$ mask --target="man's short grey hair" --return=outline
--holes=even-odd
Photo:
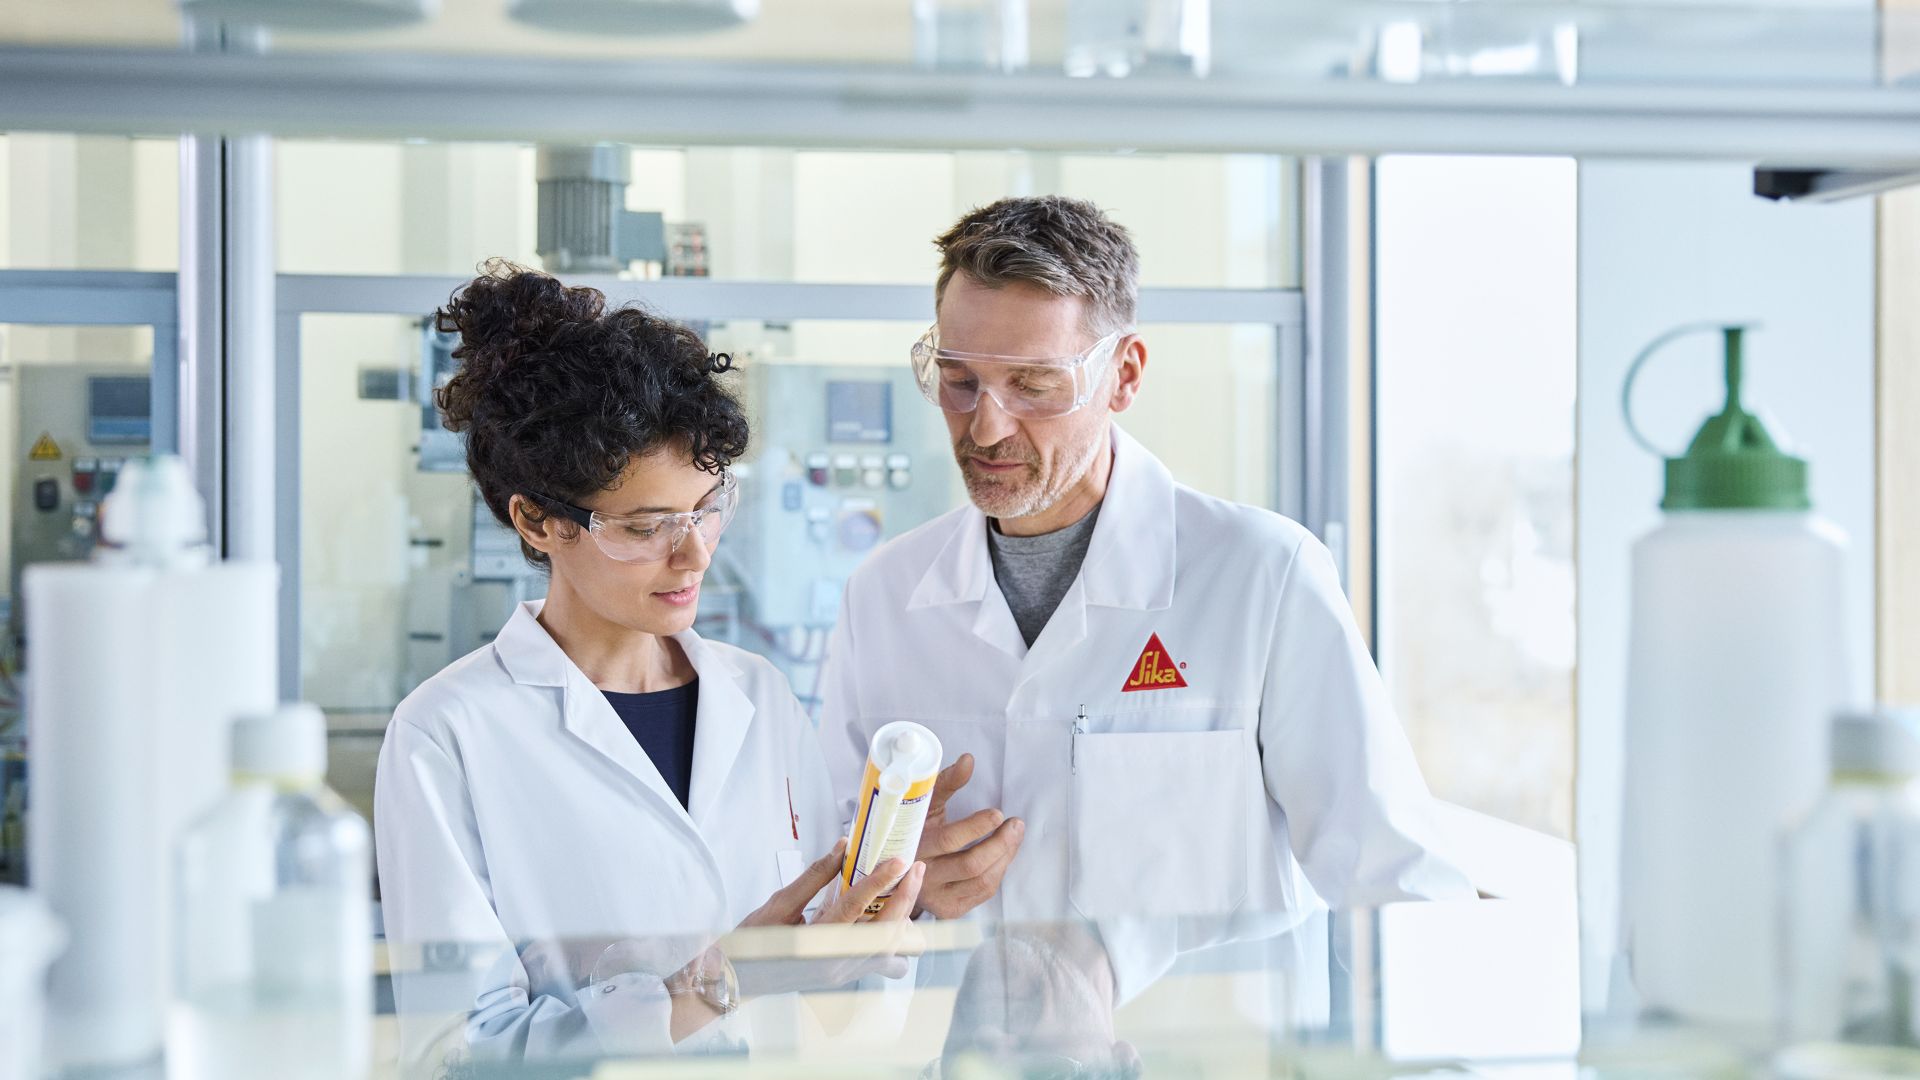
[[[1088,330],[1101,336],[1133,327],[1138,293],[1138,253],[1128,232],[1090,202],[1056,195],[1002,199],[967,214],[934,241],[943,258],[936,286],[936,307],[955,273],[963,273],[990,289],[1021,281],[1058,296],[1078,296],[1085,301]]]

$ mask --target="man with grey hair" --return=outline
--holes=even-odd
[[[842,795],[856,791],[872,734],[886,722],[909,719],[935,731],[951,762],[938,783],[918,856],[928,864],[919,907],[939,919],[978,911],[1004,920],[1099,919],[1112,952],[1114,919],[1248,919],[1285,930],[1332,905],[1475,895],[1463,875],[1432,850],[1431,800],[1353,619],[1328,550],[1304,528],[1278,514],[1209,497],[1176,482],[1157,459],[1113,422],[1141,394],[1149,350],[1134,324],[1139,258],[1128,232],[1087,202],[1054,196],[1004,199],[968,214],[941,237],[935,324],[911,351],[923,394],[943,412],[971,503],[885,544],[850,579],[823,680],[822,736]],[[1156,965],[1115,963],[1123,997]]]

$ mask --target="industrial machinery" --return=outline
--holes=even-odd
[[[630,149],[614,143],[583,146],[540,146],[538,153],[537,252],[547,270],[554,273],[614,273],[625,269],[633,261],[665,263],[668,258],[663,219],[659,212],[626,210],[625,199],[630,177]]]
[[[516,534],[498,522],[471,483],[451,484],[455,476],[465,478],[466,462],[462,437],[442,426],[432,393],[450,379],[458,366],[452,355],[456,336],[437,331],[430,320],[422,320],[419,371],[413,378],[395,378],[395,385],[410,391],[411,404],[418,408],[421,423],[417,467],[420,495],[429,501],[443,501],[457,489],[460,505],[449,512],[421,518],[442,523],[409,539],[421,557],[409,578],[406,606],[407,632],[407,685],[417,685],[451,661],[490,642],[521,601],[545,595],[545,577],[522,558]]]
[[[97,539],[99,508],[127,458],[149,453],[152,427],[150,378],[144,370],[125,365],[21,364],[14,373],[16,447],[8,597],[17,598],[23,567],[36,562],[81,560],[91,555]],[[8,624],[13,642],[18,643],[20,618],[16,604]]]
[[[26,767],[19,695],[13,675],[23,651],[19,581],[26,565],[89,558],[99,537],[99,509],[127,459],[151,452],[151,385],[148,373],[138,366],[59,363],[18,365],[12,374],[15,405],[14,494],[11,509],[11,553],[6,601],[7,648],[0,649],[0,883],[23,880],[26,800]]]
[[[735,520],[719,544],[702,593],[698,628],[703,635],[765,655],[785,671],[803,700],[811,698],[846,580],[861,560],[884,541],[954,506],[959,487],[941,414],[923,402],[907,365],[822,365],[769,358],[786,351],[780,327],[763,327],[771,342],[741,356],[737,386],[754,425],[749,458],[735,464],[742,499]],[[471,485],[452,483],[466,471],[461,439],[441,426],[430,394],[454,372],[450,338],[422,323],[419,373],[394,373],[381,382],[420,409],[421,429],[414,493],[421,507],[407,597],[407,685],[416,685],[453,660],[489,642],[519,602],[545,595],[545,576],[523,560],[515,533],[499,524]],[[722,338],[741,328],[713,327]],[[372,383],[363,372],[363,395]]]

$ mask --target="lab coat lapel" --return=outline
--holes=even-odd
[[[1022,659],[1028,651],[1009,607],[995,581],[988,547],[986,518],[977,508],[969,506],[952,516],[952,533],[917,585],[909,601],[908,610],[970,602],[977,605],[971,629],[976,638],[1011,656]]]
[[[632,776],[662,805],[662,810],[691,826],[693,822],[643,749],[596,686],[585,676],[537,621],[545,601],[529,601],[521,604],[494,641],[495,653],[511,678],[520,685],[557,688],[561,693],[562,721],[566,730]]]
[[[607,700],[603,692],[575,668],[569,675],[563,690],[565,697],[565,722],[568,730],[637,779],[669,812],[691,824],[685,810],[652,761]]]
[[[1033,674],[1060,660],[1071,658],[1089,633],[1089,606],[1158,611],[1171,605],[1174,567],[1174,484],[1170,474],[1148,451],[1115,425],[1113,431],[1114,464],[1088,549],[1076,578],[1035,642],[1022,671]]]
[[[1088,625],[1085,584],[1077,576],[1036,639],[1022,666],[1022,679],[1043,669],[1055,661],[1072,655],[1072,651],[1088,634]]]
[[[700,676],[690,794],[692,820],[703,830],[711,826],[722,809],[725,784],[739,755],[756,710],[753,702],[740,686],[740,673],[689,629],[675,636]]]
[[[1164,465],[1116,424],[1113,428],[1114,465],[1079,577],[1086,605],[1137,610],[1164,610],[1172,605],[1175,581],[1176,551],[1175,481]]]

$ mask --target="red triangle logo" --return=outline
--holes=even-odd
[[[1151,634],[1148,642],[1133,666],[1127,680],[1122,688],[1122,692],[1183,688],[1188,685],[1179,671],[1181,666],[1174,662],[1156,634]]]

